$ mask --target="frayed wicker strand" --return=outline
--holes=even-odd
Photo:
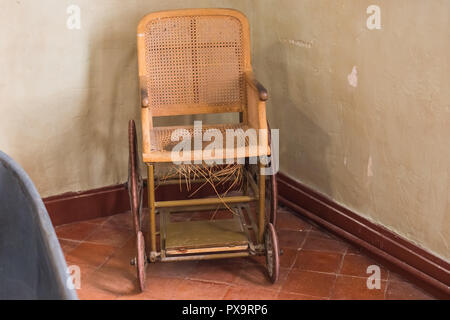
[[[200,164],[183,164],[170,166],[166,174],[160,178],[160,182],[175,179],[179,180],[180,191],[182,191],[183,181],[186,186],[187,191],[191,192],[188,197],[192,197],[203,188],[208,185],[212,187],[216,195],[219,199],[223,199],[232,190],[242,190],[244,178],[244,169],[242,164],[234,164],[216,165],[218,164],[209,165],[205,163]],[[193,190],[193,181],[199,181],[204,182],[194,190]],[[218,189],[221,185],[226,187],[225,192],[219,192]],[[235,212],[223,201],[224,206],[232,212]]]

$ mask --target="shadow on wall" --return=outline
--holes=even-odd
[[[260,51],[263,70],[258,72],[271,72],[270,81],[272,85],[269,89],[270,101],[268,108],[268,114],[273,128],[280,128],[280,171],[286,173],[291,176],[302,177],[302,182],[318,188],[324,193],[331,196],[332,190],[328,165],[327,164],[326,151],[330,143],[329,135],[316,124],[302,109],[305,102],[295,100],[294,87],[306,87],[302,85],[309,80],[289,64],[289,49],[278,42],[272,42],[272,45]]]
[[[140,113],[138,93],[138,78],[135,33],[123,28],[104,28],[99,33],[95,34],[89,42],[89,65],[86,77],[86,95],[82,106],[83,110],[84,121],[80,121],[75,129],[79,133],[78,144],[75,148],[83,153],[82,159],[83,163],[76,163],[77,167],[82,168],[80,181],[90,186],[103,186],[106,180],[115,183],[123,183],[127,176],[128,146],[127,127],[129,119],[140,120]],[[119,17],[111,17],[103,26],[108,26],[115,23]],[[135,122],[140,128],[140,121]],[[135,24],[137,27],[138,19]]]

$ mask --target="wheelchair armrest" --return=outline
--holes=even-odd
[[[255,79],[252,72],[245,72],[247,92],[247,108],[246,117],[244,121],[252,128],[257,129],[267,129],[266,108],[266,102],[268,99],[268,93],[266,89]]]
[[[267,101],[269,97],[268,95],[268,91],[266,89],[260,82],[256,80],[253,74],[253,72],[246,72],[245,74],[246,82],[254,89],[258,92],[259,99],[262,101]]]
[[[147,84],[145,76],[140,76],[139,80],[140,90],[141,107],[144,108],[148,107],[149,105],[148,93],[146,85]]]

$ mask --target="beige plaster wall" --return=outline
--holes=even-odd
[[[253,20],[256,74],[270,90],[271,97],[269,115],[273,127],[281,127],[281,170],[289,175],[375,222],[381,224],[446,259],[450,260],[450,76],[450,0],[425,1],[421,0],[278,0],[274,1],[258,1]],[[367,7],[373,4],[380,5],[382,30],[370,30],[366,27]],[[348,77],[355,65],[358,76],[357,88],[350,85]]]

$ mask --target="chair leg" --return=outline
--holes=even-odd
[[[153,260],[156,258],[156,228],[155,205],[155,196],[154,173],[154,166],[150,164],[148,167],[148,198],[150,213],[150,230],[151,248],[151,252],[150,259]]]
[[[259,163],[259,203],[258,224],[258,243],[261,244],[263,243],[265,227],[265,193],[266,195],[265,188],[265,176],[261,175],[262,168],[264,168],[264,166],[260,161]]]

